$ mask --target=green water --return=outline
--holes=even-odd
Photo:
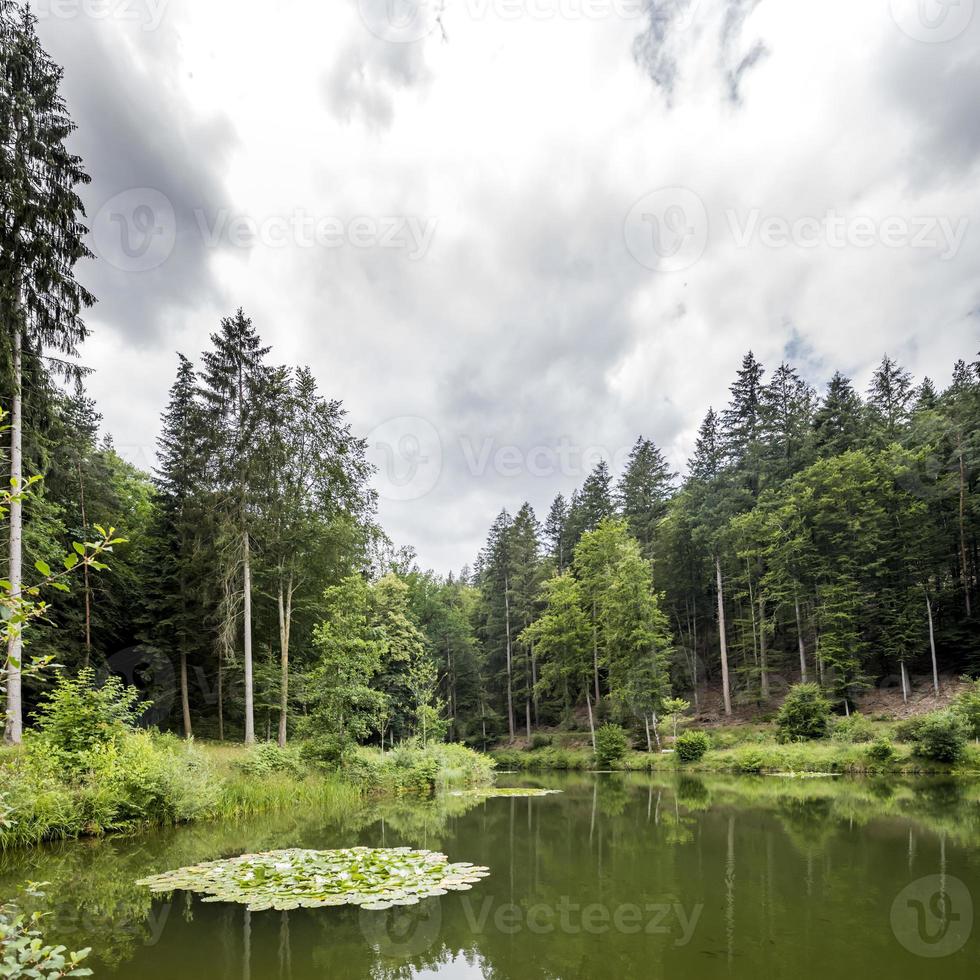
[[[97,977],[263,980],[338,977],[542,978],[883,977],[976,977],[980,968],[980,928],[974,928],[973,896],[980,897],[980,784],[962,780],[902,782],[750,777],[665,779],[643,775],[498,776],[499,784],[562,788],[561,795],[524,799],[465,800],[374,806],[344,818],[308,813],[6,854],[0,864],[0,894],[10,898],[23,880],[44,881],[49,936],[76,947],[92,945]],[[354,845],[423,847],[443,851],[452,859],[490,866],[493,874],[471,890],[428,900],[415,907],[369,912],[350,907],[250,913],[239,906],[203,903],[187,893],[156,900],[133,883],[139,876],[223,856],[290,846],[325,848]]]

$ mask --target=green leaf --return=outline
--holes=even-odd
[[[47,562],[41,559],[35,560],[35,567],[38,572],[46,578],[51,576],[51,569]]]

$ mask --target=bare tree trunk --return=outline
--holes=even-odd
[[[903,703],[907,703],[908,699],[908,681],[905,661],[903,659],[900,663],[900,673],[902,689]]]
[[[91,599],[90,574],[87,562],[83,568],[84,597],[85,601],[85,653],[83,663],[85,667],[89,666],[91,654]],[[83,540],[88,540],[88,529],[85,500],[83,471],[80,458],[76,460],[79,485],[80,508],[82,524]]]
[[[291,572],[285,585],[285,596],[282,575],[280,570],[278,601],[281,658],[280,709],[278,731],[278,745],[282,748],[286,747],[287,733],[289,672],[289,650],[293,588],[293,577]]]
[[[657,714],[654,710],[650,716],[651,718],[652,730],[657,747],[658,752],[662,749],[662,745],[659,733],[659,726]]]
[[[596,603],[593,599],[592,608],[593,658],[595,694],[595,699],[597,706],[601,699],[599,677],[597,643],[597,623],[596,618],[597,614]]]
[[[965,605],[967,617],[972,616],[970,591],[971,587],[967,555],[965,526],[966,475],[962,439],[962,433],[958,433],[959,483],[959,527],[960,541],[961,575],[964,592]]]
[[[243,540],[243,615],[244,637],[243,648],[245,695],[244,741],[247,746],[255,743],[252,645],[251,571],[249,534],[246,530]]]
[[[650,726],[648,716],[644,713],[644,719],[647,747],[648,753],[652,753],[652,746]]]
[[[760,635],[760,660],[761,682],[761,694],[764,699],[768,699],[770,692],[769,687],[768,664],[768,656],[766,630],[766,623],[765,600],[760,594],[759,601]]]
[[[514,742],[515,734],[515,719],[513,703],[511,630],[510,621],[509,586],[509,581],[505,575],[504,583],[506,643],[507,694],[508,721],[510,742]]]
[[[189,702],[189,698],[187,664],[186,650],[181,649],[180,654],[180,684],[181,702],[184,734],[185,738],[189,739],[193,736]]]
[[[927,592],[926,597],[926,601],[929,629],[930,647],[934,686],[934,690],[937,695],[939,694],[938,670],[937,661],[932,610],[930,599]]]
[[[717,603],[718,607],[720,653],[722,676],[724,711],[726,716],[730,716],[732,712],[730,691],[724,601],[722,571],[720,561],[720,556],[716,556]]]
[[[795,600],[795,611],[798,635],[798,641],[800,661],[801,679],[801,683],[807,683],[807,671],[805,643],[802,626],[799,601],[797,597]]]
[[[586,684],[586,694],[588,714],[591,739],[594,754],[596,750],[596,743],[594,723],[590,693],[588,684]]]
[[[16,495],[22,488],[22,332],[15,308],[13,322],[13,388],[11,418],[10,464],[10,486]],[[19,628],[14,628],[10,635],[7,654],[7,707],[4,739],[10,744],[21,744],[23,728],[22,689],[22,639]],[[22,582],[22,502],[14,498],[9,504],[9,566],[7,578],[10,584],[9,593],[12,599],[20,598]]]
[[[531,650],[532,689],[534,717],[534,723],[536,727],[540,724],[539,717],[538,688],[537,665],[536,656],[533,644],[532,643]]]
[[[217,696],[218,718],[218,724],[219,742],[224,740],[223,696],[223,654],[219,649],[218,659]]]

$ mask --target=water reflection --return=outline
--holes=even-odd
[[[4,854],[0,860],[3,894],[11,897],[25,880],[46,881],[42,910],[51,913],[47,928],[54,941],[96,949],[98,976],[306,979],[321,976],[550,978],[565,977],[820,975],[843,968],[896,977],[921,976],[927,958],[942,955],[943,977],[973,976],[978,946],[972,931],[972,897],[980,886],[980,867],[973,854],[980,841],[980,783],[964,780],[905,781],[744,777],[553,774],[504,782],[563,789],[562,795],[530,799],[449,797],[426,803],[399,801],[368,806],[355,813],[306,813]],[[186,893],[157,901],[133,882],[144,875],[237,853],[298,846],[337,847],[355,845],[424,847],[491,868],[493,873],[474,889],[379,913],[349,907],[253,913],[236,906],[203,903]]]

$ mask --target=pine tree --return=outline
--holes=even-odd
[[[549,554],[554,560],[559,574],[565,570],[570,556],[570,550],[568,546],[568,538],[569,506],[562,494],[558,493],[552,503],[544,527],[544,535],[549,545]]]
[[[724,446],[728,459],[738,465],[743,465],[751,469],[756,465],[753,458],[763,433],[764,416],[763,383],[764,369],[750,350],[744,357],[736,378],[730,389],[731,399],[721,418]]]
[[[890,442],[895,440],[901,427],[907,424],[915,394],[911,375],[886,354],[874,374],[868,390],[868,404],[881,442]]]
[[[650,553],[656,526],[666,513],[676,475],[671,470],[661,451],[652,441],[639,437],[630,454],[626,468],[617,487],[617,500],[620,511],[627,520],[633,535],[637,538],[646,554]]]
[[[830,381],[826,392],[814,415],[812,428],[814,447],[819,456],[826,457],[837,455],[860,447],[866,438],[866,427],[862,401],[848,378],[837,371]]]
[[[94,299],[75,279],[73,269],[78,260],[91,255],[84,243],[83,208],[74,188],[89,181],[79,158],[68,151],[66,142],[74,128],[59,90],[63,71],[44,52],[36,32],[36,19],[30,9],[10,0],[0,0],[0,247],[0,310],[12,371],[10,482],[15,488],[23,485],[23,448],[22,385],[25,359],[41,358],[45,346],[72,356],[87,333],[80,311]],[[15,744],[22,740],[22,646],[19,631],[12,632],[7,651],[7,705],[5,738]],[[20,498],[14,497],[9,507],[9,578],[13,596],[19,596],[22,583],[23,518]]]
[[[257,439],[263,410],[277,411],[277,405],[266,406],[265,391],[269,376],[263,361],[270,348],[264,347],[250,320],[240,308],[234,317],[222,318],[220,331],[211,336],[212,350],[204,352],[200,391],[204,403],[208,453],[216,479],[215,487],[220,515],[229,534],[232,567],[242,569],[243,654],[245,681],[245,743],[255,742],[252,646],[252,518],[254,513],[255,491],[263,477],[259,471],[263,458]],[[226,630],[232,619],[233,603],[229,602],[225,614]]]
[[[688,465],[691,478],[698,480],[708,480],[720,474],[724,464],[724,453],[722,445],[719,417],[712,407],[708,411],[699,428],[694,453]]]

